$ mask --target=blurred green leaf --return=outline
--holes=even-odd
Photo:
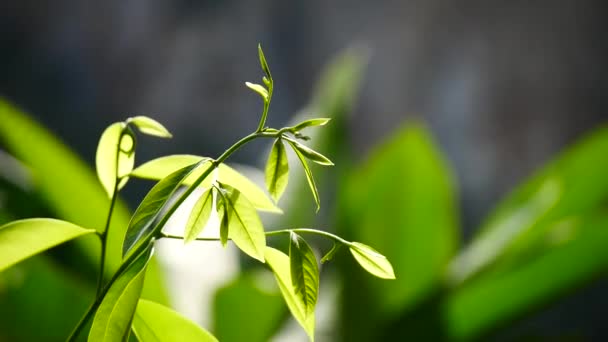
[[[138,245],[147,243],[153,237],[155,228],[162,229],[162,227],[156,227],[157,221],[164,212],[165,207],[170,201],[171,197],[178,189],[182,183],[182,181],[198,167],[201,163],[194,163],[194,164],[184,167],[176,171],[159,181],[148,193],[142,201],[133,215],[126,233],[123,248],[123,257],[127,255],[130,251]]]
[[[152,160],[136,168],[130,175],[139,178],[157,180],[164,178],[173,172],[185,166],[204,160],[209,160],[204,163],[184,181],[183,185],[190,185],[208,168],[213,166],[209,158],[191,155],[171,155]],[[228,166],[222,163],[215,172],[216,172],[217,181],[224,183],[236,188],[246,196],[256,209],[276,213],[282,213],[281,209],[276,206],[268,197],[265,192],[247,178]],[[201,183],[199,187],[209,188],[213,181],[214,177],[213,173]]]
[[[268,342],[282,322],[282,318],[286,312],[281,295],[278,291],[267,290],[253,274],[244,274],[217,291],[213,305],[214,331],[219,340],[226,342],[239,342],[243,341],[256,342]]]
[[[302,306],[306,315],[314,314],[315,307],[317,302],[319,287],[319,271],[316,258],[312,250],[306,241],[302,237],[295,233],[291,232],[290,237],[289,253],[291,278],[294,291]]]
[[[102,134],[99,141],[96,156],[96,168],[98,178],[110,199],[113,195],[116,179],[128,175],[134,167],[134,139],[128,134],[123,134],[123,130],[126,126],[123,122],[111,124]]]
[[[263,227],[259,217],[254,207],[249,201],[239,190],[220,183],[222,188],[228,192],[224,193],[223,202],[226,209],[228,227],[228,235],[233,241],[243,252],[256,259],[264,263],[264,249],[266,245],[266,241]]]
[[[186,243],[195,240],[208,222],[211,215],[213,204],[213,198],[214,198],[212,189],[207,189],[200,197],[195,204],[191,212],[184,231],[184,242]]]
[[[138,339],[143,342],[164,342],[181,341],[186,342],[191,341],[210,342],[214,342],[218,341],[215,337],[205,330],[173,310],[155,302],[140,299],[133,320],[133,330]]]
[[[358,242],[353,242],[349,248],[356,261],[367,271],[377,277],[385,279],[395,279],[394,271],[390,263],[385,256],[368,246]]]
[[[265,256],[267,263],[273,272],[282,295],[290,311],[294,317],[307,333],[311,341],[314,341],[315,319],[314,313],[307,314],[306,308],[304,308],[294,290],[293,283],[291,278],[289,257],[283,253],[270,247],[266,247],[265,252]]]
[[[95,229],[86,229],[65,221],[53,219],[47,219],[37,218],[14,221],[5,225],[0,227],[0,271],[5,269],[25,259],[62,243],[84,235],[94,233]]]
[[[138,116],[128,119],[128,122],[134,124],[138,128],[141,133],[153,136],[164,138],[171,138],[172,136],[170,132],[161,124],[155,120],[151,118],[144,116]]]
[[[88,341],[98,342],[99,341],[122,341],[129,336],[131,328],[131,324],[141,293],[143,286],[146,266],[151,256],[152,250],[152,243],[150,246],[142,251],[133,262],[116,280],[111,286],[102,301],[95,315],[89,334]]]
[[[276,203],[279,200],[288,184],[289,168],[287,156],[282,140],[278,138],[273,145],[268,158],[265,169],[265,179],[268,191]]]
[[[336,254],[341,248],[342,247],[342,243],[334,242],[334,243],[331,249],[322,257],[321,262],[322,264],[328,262],[332,260]]]

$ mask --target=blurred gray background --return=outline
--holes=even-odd
[[[604,1],[581,0],[533,1],[359,1],[298,1],[133,0],[129,1],[24,1],[0,1],[0,95],[21,106],[59,135],[87,161],[93,163],[98,136],[109,123],[137,114],[150,115],[165,124],[176,136],[172,141],[145,140],[146,147],[138,151],[139,161],[170,153],[217,154],[256,126],[260,108],[260,99],[243,85],[243,81],[258,81],[260,74],[256,46],[261,41],[273,72],[276,90],[268,124],[282,126],[309,99],[316,76],[332,56],[355,43],[369,48],[371,58],[350,128],[354,149],[362,159],[367,151],[403,121],[418,117],[426,121],[454,168],[459,183],[465,240],[503,194],[568,144],[608,118],[608,42]],[[605,281],[518,327],[541,325],[556,329],[601,329],[599,315],[608,307],[608,298],[600,295],[606,287]],[[258,163],[257,144],[252,152],[235,155],[237,163]],[[134,190],[132,204],[142,191]],[[563,328],[563,317],[568,317],[568,326]]]

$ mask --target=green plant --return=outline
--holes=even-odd
[[[103,132],[98,145],[96,160],[97,175],[110,201],[110,205],[104,227],[100,230],[85,228],[66,221],[40,218],[13,221],[0,227],[0,270],[59,244],[87,235],[93,235],[99,238],[101,254],[95,300],[71,334],[69,341],[82,338],[88,328],[88,339],[95,341],[128,340],[132,330],[138,339],[143,341],[188,340],[216,340],[213,336],[165,306],[140,298],[147,266],[152,255],[156,240],[165,238],[182,239],[186,242],[197,240],[218,241],[225,246],[230,240],[244,253],[270,267],[290,311],[313,341],[315,323],[314,314],[319,288],[319,273],[316,256],[301,234],[313,234],[328,238],[334,242],[334,246],[320,261],[325,262],[331,259],[341,245],[348,247],[354,258],[366,271],[380,278],[395,279],[392,267],[386,258],[370,247],[361,243],[348,241],[330,233],[314,229],[300,228],[265,231],[256,210],[280,212],[276,204],[287,186],[289,169],[286,146],[290,147],[300,161],[318,210],[320,206],[318,191],[308,161],[323,165],[334,165],[328,158],[301,143],[309,139],[302,131],[307,128],[326,125],[330,119],[321,118],[303,121],[295,125],[278,129],[266,127],[266,120],[273,92],[273,79],[261,48],[259,47],[260,64],[264,72],[263,85],[249,83],[245,84],[263,98],[263,110],[257,129],[234,144],[216,159],[187,155],[176,155],[158,158],[134,169],[135,151],[137,145],[136,130],[143,134],[166,138],[172,137],[166,128],[151,118],[138,116],[111,125]],[[275,139],[265,169],[267,188],[274,202],[268,199],[263,191],[246,178],[224,164],[225,160],[250,141],[262,138]],[[111,223],[119,193],[131,177],[160,180],[143,199],[126,228],[118,250]],[[162,230],[170,217],[177,209],[198,187],[204,189],[192,210],[182,236],[166,235]],[[269,235],[284,235],[289,237],[289,255],[267,246],[265,237]],[[207,224],[218,224],[220,233],[218,238],[197,238]],[[110,264],[108,260],[120,260],[117,266]]]

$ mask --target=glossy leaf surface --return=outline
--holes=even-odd
[[[128,134],[122,134],[125,127],[125,123],[113,123],[103,132],[99,141],[96,156],[96,165],[97,175],[104,189],[108,195],[108,199],[112,197],[116,183],[116,179],[127,175],[132,171],[134,164],[134,142],[132,137]]]
[[[386,257],[370,247],[358,242],[353,242],[349,248],[352,254],[359,264],[366,270],[377,277],[385,279],[395,279],[395,275],[392,266]]]

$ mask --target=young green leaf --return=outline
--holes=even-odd
[[[290,263],[290,271],[292,283],[295,293],[303,306],[305,310],[306,315],[313,313],[316,305],[318,295],[319,283],[319,272],[316,258],[311,248],[303,238],[294,232],[290,232],[290,239],[289,255]]]
[[[229,218],[226,206],[223,206],[222,209],[220,216],[220,241],[223,247],[227,245],[229,234]]]
[[[287,155],[283,143],[281,139],[277,139],[273,145],[266,164],[265,173],[265,179],[268,191],[273,198],[275,202],[277,202],[287,187],[289,167]]]
[[[322,264],[326,262],[331,261],[335,255],[340,249],[342,247],[342,243],[334,242],[333,246],[332,247],[326,255],[322,257],[321,262]]]
[[[95,229],[86,229],[65,221],[53,219],[47,219],[37,218],[14,221],[0,227],[0,271],[5,269],[23,260],[57,245],[81,236],[94,233]]]
[[[228,225],[228,235],[233,241],[243,252],[264,263],[264,249],[266,245],[266,241],[263,227],[259,217],[254,207],[244,195],[238,190],[227,185],[220,183],[222,189],[225,189],[223,201],[227,215]]]
[[[294,149],[295,150],[297,149],[300,153],[310,160],[318,164],[328,166],[334,166],[333,162],[326,157],[310,148],[290,138],[286,138]]]
[[[128,122],[132,123],[138,128],[141,133],[148,135],[164,138],[171,138],[172,134],[161,124],[155,120],[145,116],[137,116],[132,118],[128,119]]]
[[[246,86],[251,89],[255,92],[259,94],[264,100],[264,101],[268,101],[269,94],[266,88],[258,84],[247,82],[245,82]]]
[[[137,245],[143,242],[149,241],[158,230],[162,229],[162,227],[156,227],[157,220],[159,219],[172,196],[177,190],[185,178],[198,167],[200,166],[201,162],[200,162],[181,168],[160,181],[151,189],[140,204],[132,217],[127,230],[123,245],[123,257]]]
[[[129,174],[133,168],[134,164],[134,141],[132,136],[128,133],[123,133],[125,127],[125,123],[114,123],[107,128],[102,134],[98,146],[96,154],[96,167],[98,178],[109,198],[113,196],[117,178],[121,178]],[[120,150],[131,152],[127,153]]]
[[[312,119],[306,120],[294,126],[293,125],[292,131],[294,132],[298,132],[305,128],[309,127],[318,126],[323,126],[327,124],[331,119],[329,118],[314,118],[316,119]]]
[[[131,324],[142,289],[145,275],[145,270],[148,262],[152,254],[153,243],[150,244],[116,280],[111,286],[96,312],[91,328],[89,332],[88,341],[119,341],[128,340],[131,328]]]
[[[282,295],[289,309],[293,316],[304,329],[308,335],[311,341],[314,341],[315,319],[314,313],[307,314],[306,310],[294,290],[292,283],[290,268],[290,262],[289,257],[280,251],[277,250],[270,247],[266,247],[265,252],[265,258],[274,275]]]
[[[262,50],[261,44],[258,44],[258,50],[260,62],[260,64],[267,77],[268,83],[270,84],[269,87],[271,87],[272,83],[272,78],[266,59]]]
[[[316,210],[318,211],[320,208],[320,201],[318,191],[311,171],[307,163],[305,158],[299,150],[294,146],[293,142],[288,141],[291,146],[292,146],[293,150],[300,161],[305,172],[305,173],[309,187],[311,190],[314,199],[317,206]]]
[[[193,322],[171,309],[162,305],[148,300],[140,299],[133,320],[132,328],[136,336],[140,341],[151,342],[165,342],[180,341],[187,342],[191,341],[210,342],[217,342],[218,340],[211,334]]]
[[[354,242],[349,246],[352,254],[356,260],[365,270],[379,278],[388,279],[395,279],[395,275],[392,267],[387,258],[370,247],[358,242]]]
[[[193,207],[184,231],[184,242],[187,243],[193,241],[202,231],[209,220],[213,204],[213,187],[204,192]]]

